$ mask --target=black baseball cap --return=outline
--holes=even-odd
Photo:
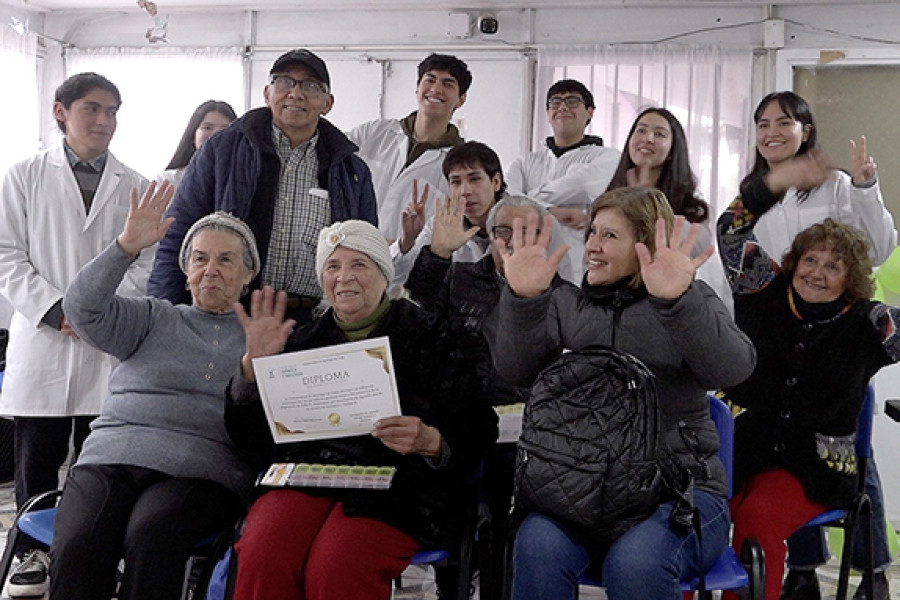
[[[294,49],[280,56],[274,63],[270,71],[270,75],[284,70],[293,65],[299,65],[304,67],[311,71],[320,81],[330,87],[330,77],[326,66],[323,60],[313,53],[305,49]]]

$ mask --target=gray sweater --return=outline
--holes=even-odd
[[[246,499],[252,490],[255,474],[240,457],[224,428],[224,390],[243,352],[245,340],[242,328],[235,313],[216,315],[188,305],[175,305],[153,298],[124,298],[114,294],[132,259],[113,242],[81,270],[66,291],[62,308],[72,327],[84,341],[122,361],[110,375],[108,395],[78,458],[78,464],[121,464],[150,468],[175,477],[206,479],[219,483]]]

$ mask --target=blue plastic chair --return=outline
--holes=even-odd
[[[35,509],[37,507],[56,503],[61,495],[61,490],[55,490],[31,497],[18,511],[14,522],[9,532],[5,549],[0,562],[0,587],[9,575],[19,535],[23,533],[44,546],[50,547],[53,537],[53,529],[56,513],[56,508]]]
[[[754,600],[762,600],[764,596],[764,562],[761,548],[755,540],[749,540],[742,549],[741,561],[730,546],[723,549],[715,564],[704,576],[704,589],[700,590],[700,577],[680,582],[681,591],[686,592],[700,591],[701,595],[711,599],[710,590],[732,590],[744,587],[749,588],[749,599]],[[728,497],[732,497],[733,487],[734,424],[730,409],[720,399],[709,395],[710,415],[716,426],[720,441],[718,455],[725,468],[727,480]],[[579,579],[579,584],[594,587],[603,587],[602,580],[586,574]]]
[[[24,534],[41,545],[48,547],[52,544],[54,533],[54,526],[57,510],[56,506],[49,508],[35,508],[58,502],[63,490],[55,490],[33,496],[17,511],[17,515],[8,535],[6,546],[0,562],[0,586],[7,580],[15,553],[15,549],[20,535]],[[205,554],[208,549],[214,549],[218,536],[212,536],[197,543],[195,547],[199,554]],[[211,575],[211,564],[209,569],[200,574],[201,580],[198,586],[204,588]]]
[[[857,494],[849,510],[836,509],[823,512],[806,523],[803,527],[818,526],[840,527],[844,529],[844,540],[836,596],[836,600],[846,600],[852,552],[855,537],[857,521],[861,520],[865,546],[865,567],[867,590],[867,598],[874,598],[874,590],[872,589],[873,575],[872,511],[871,500],[865,492],[865,481],[868,461],[872,455],[871,443],[875,398],[873,386],[868,384],[864,401],[858,417],[855,451],[857,456]]]

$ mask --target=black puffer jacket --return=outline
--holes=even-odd
[[[466,368],[452,336],[437,318],[408,301],[397,300],[369,337],[389,336],[402,413],[420,417],[426,424],[437,427],[450,450],[450,461],[438,469],[421,455],[403,456],[389,449],[373,436],[363,436],[274,446],[259,399],[256,385],[236,377],[229,390],[226,408],[226,426],[237,447],[258,453],[263,465],[273,462],[309,462],[395,466],[397,470],[390,491],[330,490],[320,492],[341,497],[345,514],[379,519],[403,531],[427,547],[450,545],[459,529],[460,503],[466,479],[497,438],[497,416],[483,397],[476,376]],[[335,323],[332,312],[328,313],[295,333],[284,350],[288,352],[343,343],[347,340]]]
[[[506,350],[493,356],[496,367],[517,383],[530,383],[541,369],[566,349],[578,350],[595,345],[606,345],[635,356],[655,374],[661,417],[661,442],[668,451],[670,459],[684,465],[695,477],[698,488],[725,496],[726,491],[724,467],[717,456],[718,436],[710,415],[706,390],[737,384],[749,376],[755,364],[755,351],[750,341],[735,325],[721,301],[705,283],[696,280],[679,299],[672,301],[658,299],[613,285],[605,291],[585,285],[580,289],[566,283],[535,298],[516,298],[507,287],[500,298],[498,339]]]
[[[457,338],[467,361],[473,364],[493,405],[501,405],[525,402],[530,392],[530,385],[515,385],[493,368],[490,352],[505,351],[495,343],[498,320],[498,305],[502,289],[505,284],[497,272],[493,257],[489,254],[474,263],[450,261],[432,253],[429,246],[425,246],[418,256],[406,284],[412,298],[427,310],[446,320],[452,332]],[[565,281],[557,275],[550,286],[556,288]]]

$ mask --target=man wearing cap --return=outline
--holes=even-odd
[[[564,278],[581,280],[584,249],[584,228],[587,224],[590,203],[606,190],[620,159],[620,152],[604,147],[601,137],[586,134],[585,130],[593,115],[595,108],[593,95],[581,82],[571,79],[563,79],[553,84],[547,92],[546,103],[547,116],[553,132],[546,140],[546,150],[529,153],[513,161],[508,170],[507,179],[510,193],[526,195],[547,207],[564,227],[564,241],[570,245],[569,255],[578,272],[572,274],[560,273]]]
[[[178,265],[178,251],[187,229],[199,218],[221,209],[247,222],[256,237],[262,262],[261,272],[250,284],[251,289],[267,285],[288,292],[288,315],[302,323],[310,319],[310,312],[322,295],[315,276],[315,248],[319,231],[334,222],[357,218],[377,225],[376,201],[370,172],[364,161],[355,155],[356,145],[324,118],[334,103],[326,64],[309,50],[295,49],[277,58],[270,71],[270,81],[264,91],[266,107],[253,109],[204,144],[191,161],[168,212],[176,218],[159,247],[148,285],[149,294],[177,303],[190,301],[185,291],[185,277]]]
[[[465,62],[451,55],[431,54],[417,66],[418,80],[415,94],[418,109],[402,119],[379,119],[360,125],[349,132],[348,137],[360,147],[359,154],[371,168],[378,205],[379,227],[390,244],[402,236],[402,213],[412,199],[420,207],[419,230],[426,214],[432,215],[437,198],[441,200],[448,190],[442,170],[443,159],[451,148],[463,142],[458,130],[450,121],[455,110],[463,105],[473,78]],[[405,247],[409,249],[415,241],[414,234]],[[413,182],[417,182],[418,200],[414,195]],[[395,246],[391,254],[396,254],[398,250]]]

